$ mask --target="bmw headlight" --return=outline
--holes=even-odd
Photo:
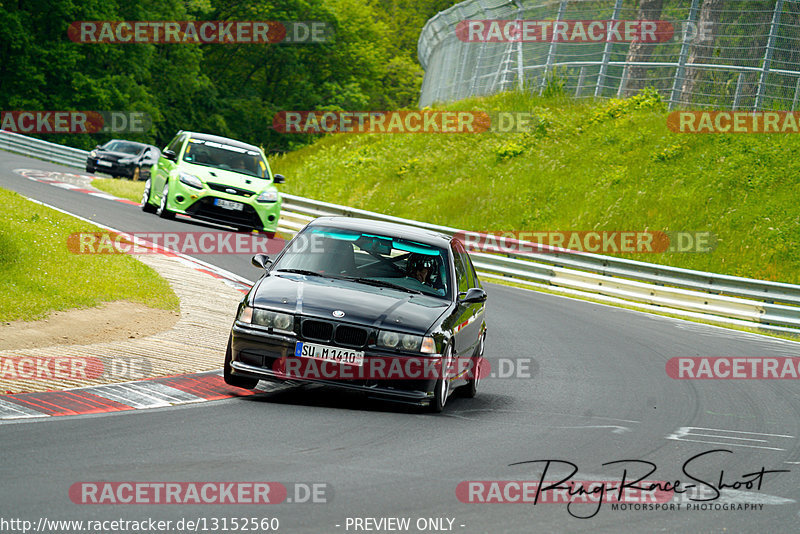
[[[278,195],[277,191],[271,190],[266,190],[259,194],[256,200],[259,202],[278,202]]]
[[[179,181],[184,184],[194,188],[201,189],[203,188],[203,184],[200,179],[193,175],[183,172],[179,173]]]
[[[260,309],[253,309],[252,316],[252,324],[272,328],[276,331],[280,331],[289,333],[293,333],[294,328],[294,317],[289,314]]]
[[[383,346],[389,348],[397,348],[400,341],[400,337],[398,333],[385,331],[380,331],[378,335],[377,342],[378,346]]]
[[[89,152],[89,157],[91,158],[95,158],[97,155],[97,151],[95,150],[93,150]]]
[[[435,353],[435,343],[433,338],[407,334],[402,334],[394,332],[381,330],[378,334],[377,341],[377,345],[387,348],[396,349],[400,349],[407,352],[419,352],[431,354]]]

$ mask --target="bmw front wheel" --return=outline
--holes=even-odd
[[[434,397],[429,406],[429,410],[433,413],[441,413],[443,410],[450,392],[450,379],[449,372],[452,360],[452,351],[449,344],[444,352],[441,362],[441,376],[437,381],[434,390]]]

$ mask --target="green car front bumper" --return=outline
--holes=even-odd
[[[261,202],[257,200],[259,193],[221,184],[203,183],[203,189],[198,189],[173,178],[170,182],[167,203],[167,210],[197,218],[233,226],[271,232],[275,232],[278,226],[282,201],[280,194],[277,194],[277,202]]]

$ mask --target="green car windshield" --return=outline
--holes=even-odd
[[[190,138],[183,156],[183,161],[193,164],[201,165],[244,174],[259,178],[269,179],[270,177],[267,163],[258,151],[207,140]]]
[[[288,272],[348,279],[369,285],[391,287],[400,291],[449,298],[451,287],[446,250],[403,238],[382,235],[378,233],[347,230],[330,227],[319,226],[308,228],[296,237],[270,271],[279,273]]]

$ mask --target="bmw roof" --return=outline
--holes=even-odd
[[[369,233],[379,232],[391,237],[399,237],[438,247],[447,247],[452,239],[452,237],[442,233],[422,228],[395,223],[361,218],[343,217],[320,217],[308,223],[308,226],[325,226],[349,230],[371,232]]]

